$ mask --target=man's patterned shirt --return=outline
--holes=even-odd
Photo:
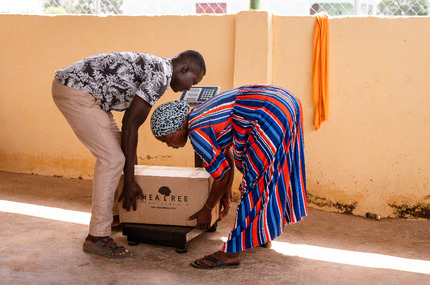
[[[114,52],[95,55],[84,59],[68,67],[57,70],[55,73],[61,84],[93,94],[101,99],[101,108],[106,111],[114,110],[121,111],[128,108],[135,95],[139,96],[152,106],[165,92],[169,87],[172,75],[172,64],[171,59],[157,57],[149,54],[133,52]]]

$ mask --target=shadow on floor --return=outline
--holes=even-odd
[[[84,253],[81,248],[88,229],[87,225],[90,208],[91,181],[8,173],[0,171],[0,215],[2,222],[0,260],[0,284],[7,284],[267,284],[430,284],[430,221],[384,219],[379,221],[353,216],[310,209],[309,217],[298,223],[287,227],[284,233],[274,241],[272,249],[254,248],[241,253],[241,266],[237,269],[205,270],[195,269],[188,264],[195,259],[218,250],[231,229],[234,221],[235,207],[230,211],[230,215],[218,224],[218,230],[213,233],[204,233],[188,242],[186,254],[177,253],[175,248],[141,243],[129,248],[132,252],[130,259],[112,260]],[[116,231],[113,236],[119,243],[127,244],[127,237]],[[57,209],[66,214],[68,221],[58,221]],[[16,213],[20,207],[29,211],[33,209],[35,213],[27,212]]]

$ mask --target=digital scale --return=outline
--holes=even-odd
[[[192,106],[200,105],[201,104],[207,100],[218,94],[220,90],[220,87],[215,86],[206,86],[202,87],[191,87],[189,91],[184,91],[179,99],[185,101]]]
[[[186,102],[191,106],[197,106],[218,94],[220,90],[220,87],[216,86],[207,86],[199,87],[195,86],[197,87],[191,87],[189,91],[184,91],[181,96],[180,99]],[[195,153],[195,167],[203,167],[203,161],[200,156]]]
[[[123,235],[127,236],[127,241],[130,246],[137,246],[140,242],[175,247],[178,253],[183,253],[187,252],[186,243],[196,237],[204,231],[199,230],[194,227],[174,226],[140,224],[123,224]],[[186,101],[190,106],[197,106],[201,104],[219,93],[220,87],[207,86],[199,87],[191,87],[190,90],[184,91],[181,95],[180,100]],[[195,167],[203,167],[203,161],[200,156],[195,153]],[[215,232],[217,228],[217,222],[212,226],[207,232]]]

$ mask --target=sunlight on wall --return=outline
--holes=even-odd
[[[0,212],[5,212],[26,215],[48,219],[54,220],[88,225],[90,220],[90,213],[68,210],[57,208],[52,207],[35,205],[31,204],[23,203],[0,200]]]
[[[282,242],[272,241],[272,245],[271,249],[284,255],[293,256],[315,260],[350,265],[374,268],[387,269],[411,272],[415,273],[430,274],[430,261],[404,258],[380,254],[343,250],[310,245],[298,244],[293,244]],[[224,237],[221,239],[225,242],[228,238]]]

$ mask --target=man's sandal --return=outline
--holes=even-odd
[[[111,237],[103,237],[103,238],[91,244],[88,244],[84,243],[83,245],[83,249],[85,252],[92,253],[105,257],[112,258],[124,258],[130,256],[130,252],[129,252],[122,254],[114,254],[114,250],[115,251],[119,248],[125,248],[117,243],[113,243],[110,245],[107,244],[113,240]]]
[[[229,268],[235,268],[239,267],[240,264],[238,263],[231,264],[227,264],[219,260],[212,256],[208,255],[203,258],[204,259],[205,259],[211,262],[212,262],[213,265],[209,266],[204,266],[199,264],[195,261],[191,263],[191,265],[197,268],[202,269],[210,269]]]

